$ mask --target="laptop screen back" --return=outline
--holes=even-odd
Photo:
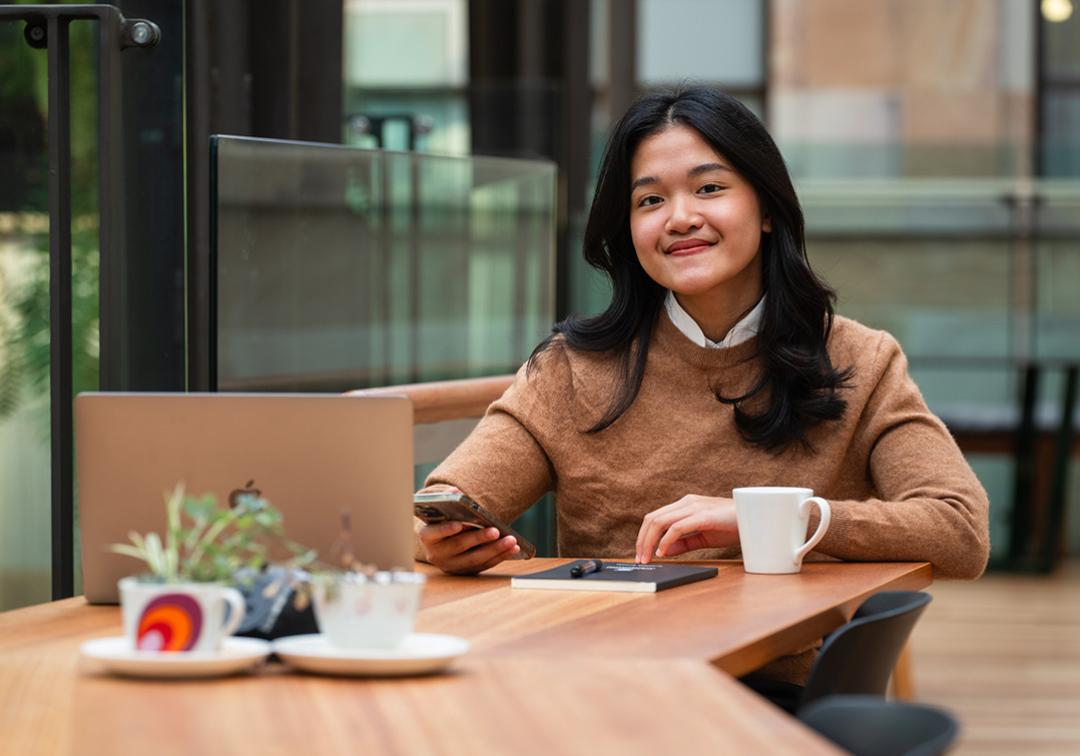
[[[92,603],[117,601],[117,579],[146,570],[137,560],[108,551],[109,544],[128,542],[128,531],[165,533],[165,496],[182,482],[190,495],[214,494],[221,505],[226,504],[230,493],[249,484],[282,513],[288,538],[315,549],[325,561],[341,533],[341,512],[350,513],[354,553],[359,560],[386,568],[411,568],[413,561],[412,490],[413,486],[412,405],[405,397],[361,397],[321,395],[219,394],[90,394],[76,397],[76,464],[85,597]]]

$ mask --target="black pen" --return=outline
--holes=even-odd
[[[573,565],[570,570],[570,577],[577,578],[583,577],[594,572],[599,572],[603,567],[603,562],[600,560],[589,560],[587,561],[578,563]]]

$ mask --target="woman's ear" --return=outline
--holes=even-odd
[[[771,233],[772,229],[771,220],[768,216],[765,216],[763,220],[762,227],[762,232],[767,233]]]

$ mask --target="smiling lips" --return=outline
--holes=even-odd
[[[693,239],[682,240],[674,243],[667,248],[666,254],[674,256],[686,256],[694,254],[712,246],[715,243],[706,241],[702,239],[693,238]]]

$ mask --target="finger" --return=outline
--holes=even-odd
[[[425,544],[432,544],[436,542],[460,533],[464,528],[463,522],[455,521],[448,521],[439,523],[426,525],[418,530],[418,538]]]
[[[507,536],[498,541],[480,546],[459,554],[447,561],[446,570],[450,572],[473,574],[496,564],[506,558],[505,554],[517,547],[516,540],[511,536]]]
[[[695,514],[673,522],[658,542],[655,552],[656,556],[667,556],[672,554],[669,550],[672,543],[683,539],[697,538],[699,542],[704,542],[701,532],[707,524],[707,518],[700,514]]]
[[[494,528],[472,530],[465,528],[462,533],[430,542],[421,542],[427,553],[427,560],[448,572],[458,556],[480,545],[486,544],[497,540],[499,536],[498,530]]]
[[[657,556],[671,556],[691,550],[724,547],[738,542],[738,535],[734,525],[716,517],[715,513],[698,511],[672,524],[657,546]],[[675,551],[674,543],[683,539],[684,551]]]
[[[677,501],[659,508],[645,515],[638,536],[636,544],[636,558],[639,563],[646,563],[654,552],[655,546],[660,537],[671,523],[686,515],[688,510],[692,510],[693,506],[688,496]]]
[[[711,547],[704,535],[699,533],[693,533],[666,544],[661,544],[658,548],[659,551],[658,556],[664,558],[678,556],[685,553]]]
[[[658,542],[673,522],[678,520],[683,515],[677,510],[673,510],[668,509],[662,513],[658,510],[646,516],[639,531],[636,553],[636,562],[644,564],[648,564],[653,555]]]
[[[638,563],[644,564],[648,564],[655,554],[655,548],[670,524],[666,521],[654,520],[644,524],[639,534],[641,537],[636,559]]]
[[[635,557],[635,562],[641,564],[645,564],[648,562],[643,555],[649,540],[649,533],[651,526],[651,522],[644,520],[639,530],[636,546]]]
[[[651,512],[646,514],[639,529],[636,545],[635,561],[639,563],[647,563],[646,554],[651,552],[650,545],[654,544],[659,537],[658,533],[662,533],[665,526],[662,522],[670,505]]]
[[[482,572],[506,560],[515,557],[521,550],[521,546],[515,543],[511,548],[500,552],[487,562],[478,568],[476,572]]]
[[[472,529],[465,527],[460,533],[437,541],[430,544],[429,548],[443,559],[451,559],[476,547],[495,541],[499,538],[499,531],[495,528]]]
[[[661,522],[655,513],[650,513],[643,521],[639,533],[636,554],[636,563],[647,564],[656,544],[666,528],[666,524]]]

